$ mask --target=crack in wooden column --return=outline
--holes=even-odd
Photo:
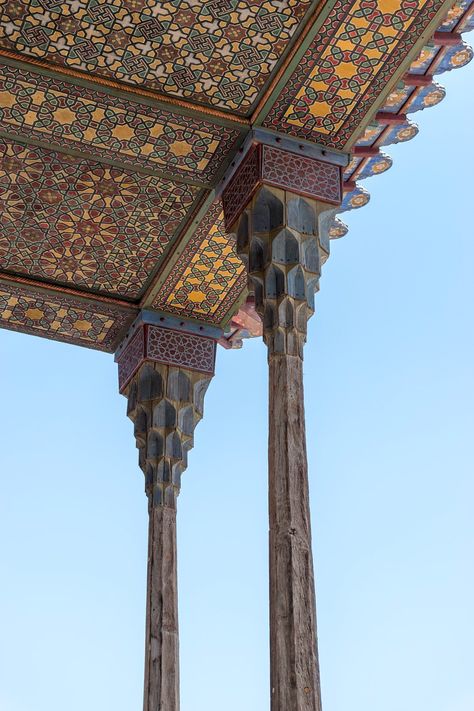
[[[255,293],[255,306],[263,321],[263,337],[268,349],[269,373],[269,542],[271,711],[321,711],[321,693],[317,638],[316,605],[313,567],[304,409],[303,370],[303,351],[307,330],[307,321],[314,311],[314,296],[318,289],[322,265],[329,256],[329,240],[325,224],[328,213],[334,206],[317,198],[332,196],[333,203],[339,199],[340,175],[336,166],[312,165],[310,160],[288,155],[288,190],[285,186],[285,169],[270,183],[265,179],[271,172],[265,165],[265,151],[249,151],[241,169],[223,195],[228,230],[235,234],[237,251],[246,265],[249,277],[249,288]],[[329,178],[325,185],[318,181],[318,174]],[[305,170],[310,177],[305,183]]]

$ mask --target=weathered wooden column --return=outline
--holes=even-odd
[[[270,594],[271,711],[320,711],[321,705],[309,500],[303,393],[303,348],[306,338],[307,320],[314,310],[314,295],[317,289],[322,265],[329,253],[327,236],[319,228],[321,212],[331,209],[340,199],[340,169],[336,166],[266,146],[257,145],[252,148],[235,177],[224,193],[223,200],[228,229],[236,234],[237,250],[247,265],[250,287],[254,291],[256,307],[262,318],[264,340],[268,347],[269,373],[269,525]]]
[[[193,445],[194,428],[203,415],[204,396],[214,370],[215,340],[198,335],[150,325],[140,325],[118,357],[120,390],[128,399],[127,414],[133,421],[140,466],[144,472],[149,516],[145,666],[144,711],[179,711],[179,649],[176,528],[176,505],[181,483],[181,475],[187,465],[187,454]]]

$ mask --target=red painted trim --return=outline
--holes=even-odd
[[[411,73],[407,73],[403,78],[403,82],[408,86],[420,86],[418,87],[428,86],[433,83],[433,75],[431,74],[420,75]]]
[[[408,117],[404,114],[393,113],[382,111],[378,111],[375,118],[378,122],[382,124],[393,125],[397,125],[406,123]]]
[[[433,36],[433,41],[436,46],[455,46],[461,43],[462,39],[461,34],[454,32],[444,32],[436,31]]]
[[[343,190],[346,194],[346,192],[351,192],[357,188],[357,184],[355,181],[349,180],[344,182],[343,183]]]
[[[380,150],[378,147],[364,146],[355,146],[351,152],[356,156],[367,158],[378,156],[380,154]]]

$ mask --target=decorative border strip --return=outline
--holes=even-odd
[[[108,352],[113,352],[136,316],[138,310],[131,306],[124,306],[119,303],[115,304],[112,300],[102,301],[67,293],[37,287],[19,281],[0,277],[0,327],[16,331]]]
[[[309,46],[294,73],[263,121],[263,126],[280,131],[288,131],[291,135],[313,140],[332,148],[343,149],[364,117],[371,109],[378,97],[386,87],[418,40],[443,6],[445,0],[428,0],[412,24],[403,34],[390,58],[390,62],[385,62],[365,92],[358,97],[351,112],[338,131],[334,134],[325,134],[313,129],[310,122],[302,126],[298,126],[285,120],[285,114],[307,81],[314,67],[318,66],[322,56],[335,32],[335,28],[341,26],[347,16],[347,6],[351,7],[354,3],[348,3],[344,0],[338,0],[322,27]]]
[[[25,140],[47,141],[65,150],[81,151],[107,161],[119,161],[128,168],[164,171],[177,178],[212,183],[221,170],[224,163],[239,141],[241,134],[237,129],[214,125],[211,121],[180,115],[167,109],[159,112],[145,103],[133,103],[96,89],[89,89],[1,63],[0,92],[4,95],[0,105],[0,128]]]
[[[180,256],[179,264],[174,267],[161,285],[151,302],[151,307],[170,314],[175,314],[182,317],[189,318],[216,325],[220,325],[240,296],[247,285],[247,277],[245,272],[242,268],[242,273],[225,293],[224,297],[213,312],[205,313],[197,309],[194,310],[176,307],[171,304],[169,298],[177,284],[190,265],[194,256],[200,249],[214,226],[219,224],[219,229],[223,229],[223,218],[221,200],[216,200],[210,207]]]

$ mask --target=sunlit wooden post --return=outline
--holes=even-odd
[[[314,580],[313,569],[304,411],[303,376],[303,348],[306,338],[307,320],[314,312],[314,295],[318,288],[321,266],[329,254],[328,240],[320,226],[320,216],[340,201],[341,179],[339,166],[267,146],[255,145],[249,152],[223,196],[227,229],[236,235],[237,250],[247,266],[250,286],[255,295],[255,304],[263,322],[263,336],[268,348],[269,376],[269,530],[270,593],[271,711],[319,711],[321,707]]]
[[[181,476],[187,465],[187,454],[193,445],[194,428],[203,415],[204,396],[214,370],[215,341],[207,337],[152,325],[140,325],[130,338],[118,357],[120,390],[127,398],[127,414],[133,421],[140,466],[144,472],[149,516],[145,659],[144,711],[179,711],[179,646],[176,523],[176,505],[181,483]]]

